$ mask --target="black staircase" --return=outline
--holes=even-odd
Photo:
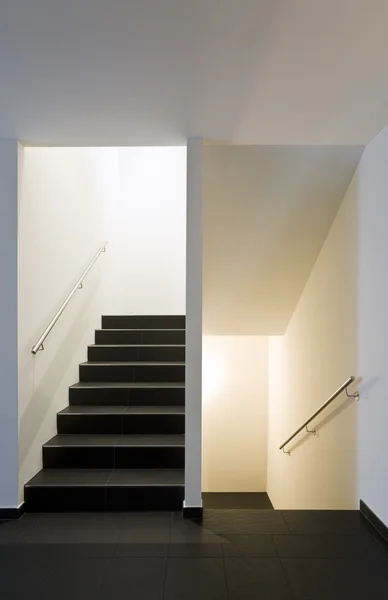
[[[145,510],[182,509],[184,494],[185,362],[185,316],[102,316],[102,329],[95,332],[95,345],[88,347],[88,361],[80,365],[79,382],[69,388],[69,406],[57,414],[57,435],[43,446],[43,469],[25,485],[26,510],[31,511]]]

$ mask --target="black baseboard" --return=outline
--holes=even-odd
[[[9,520],[18,519],[24,514],[25,510],[25,504],[24,502],[17,508],[0,508],[0,520]]]
[[[384,541],[388,543],[388,528],[366,504],[360,499],[360,511],[364,518],[366,518],[383,539]]]
[[[201,506],[193,507],[185,507],[184,505],[183,510],[183,518],[190,519],[202,519],[203,515],[203,509]]]

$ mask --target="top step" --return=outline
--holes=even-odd
[[[156,315],[141,315],[119,316],[111,316],[102,316],[102,329],[135,329],[144,330],[148,329],[152,330],[159,329],[185,329],[185,321],[186,319],[184,315],[168,315],[164,316]]]

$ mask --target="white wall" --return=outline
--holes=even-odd
[[[351,375],[357,375],[357,269],[358,261],[357,218],[357,204],[354,194],[357,181],[353,181],[340,208],[284,336],[270,339],[269,402],[268,492],[275,508],[322,509],[352,509],[358,507],[357,484],[357,403],[341,395],[328,410],[312,424],[318,429],[316,437],[302,432],[288,447],[292,451],[289,457],[277,448]]]
[[[109,207],[111,217],[110,254],[108,258],[111,276],[111,292],[107,309],[112,314],[185,314],[186,234],[186,147],[145,147],[143,148],[122,148],[118,149],[119,163],[119,193],[111,196]]]
[[[87,344],[94,342],[94,329],[99,327],[101,314],[185,314],[186,164],[186,147],[171,148],[26,148],[19,206],[18,241],[19,296],[18,305],[19,335],[19,499],[23,494],[23,485],[41,466],[42,445],[56,433],[56,412],[68,404],[68,387],[78,380],[78,364],[86,359]],[[85,282],[83,290],[77,293],[45,343],[45,350],[32,357],[31,348],[101,244],[107,238],[109,242],[106,254],[101,256]]]
[[[86,359],[86,345],[93,342],[94,329],[99,326],[104,306],[102,288],[105,254],[103,254],[85,281],[83,290],[77,293],[45,343],[45,350],[33,357],[31,348],[99,247],[108,236],[106,225],[106,209],[117,175],[117,157],[115,149],[66,148],[26,148],[19,205],[18,240],[18,349],[19,371],[19,500],[23,495],[23,484],[41,468],[42,445],[56,433],[56,412],[68,404],[68,387],[78,380],[78,364]]]
[[[359,372],[362,377],[362,397],[360,402],[358,431],[359,439],[359,496],[388,526],[388,454],[387,435],[388,413],[388,241],[387,231],[388,219],[388,127],[387,126],[367,148],[358,170],[354,195],[359,205],[359,220],[358,231],[359,239],[358,308],[359,330]]]
[[[203,403],[202,460],[203,464],[202,485],[203,492],[266,492],[267,480],[267,431],[268,383],[268,338],[255,336],[203,336]]]
[[[18,187],[18,145],[16,141],[0,140],[0,279],[1,283],[0,304],[0,327],[2,343],[0,347],[0,380],[1,384],[0,413],[0,508],[15,508],[18,504],[18,484],[17,480],[18,464],[18,438],[17,367],[17,209]]]

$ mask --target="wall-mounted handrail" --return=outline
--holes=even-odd
[[[293,433],[279,448],[279,449],[288,454],[291,452],[285,452],[284,448],[293,438],[305,428],[308,433],[316,433],[315,429],[311,430],[307,428],[308,425],[345,390],[348,397],[359,399],[359,394],[360,393],[356,392],[352,395],[348,394],[347,389],[355,380],[355,376],[350,376],[346,381],[335,393],[324,403],[319,407],[317,411]]]
[[[82,289],[82,285],[83,281],[99,257],[101,253],[105,252],[108,241],[105,241],[98,251],[66,298],[59,309],[54,316],[36,343],[32,348],[31,353],[36,354],[40,350],[44,350],[44,342],[47,337],[66,308],[72,298],[78,289]]]

